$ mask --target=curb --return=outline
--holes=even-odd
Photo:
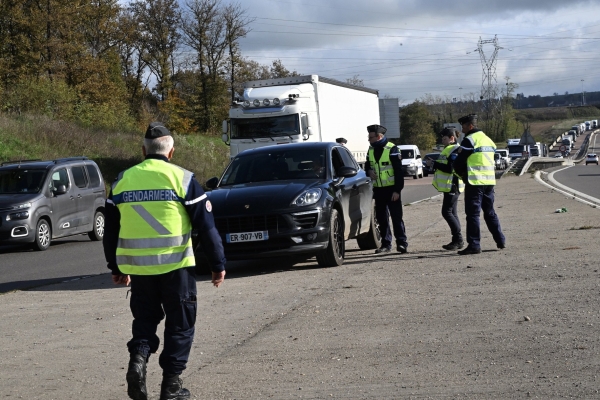
[[[534,176],[536,181],[541,184],[566,196],[576,200],[584,204],[591,206],[592,208],[596,208],[600,207],[600,200],[577,191],[573,190],[570,188],[559,183],[553,178],[553,174],[556,173],[572,166],[567,167],[550,173],[540,171],[536,171]],[[548,178],[553,184],[552,186],[540,178],[541,173],[548,174]]]

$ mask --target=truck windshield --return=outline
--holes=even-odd
[[[243,119],[231,119],[231,138],[249,138],[270,137],[296,135],[300,133],[299,120],[297,113],[292,115],[288,115],[273,117],[247,118]]]
[[[17,170],[12,170],[0,171],[0,194],[34,193],[38,193],[42,188],[44,179],[46,175],[46,170],[25,170],[19,169]]]
[[[317,149],[287,150],[283,149],[265,153],[254,153],[247,155],[238,156],[233,160],[226,170],[221,181],[220,186],[243,184],[253,182],[262,182],[282,180],[324,179],[326,174],[326,162],[325,151],[321,149]]]

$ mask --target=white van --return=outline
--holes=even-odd
[[[397,147],[401,153],[402,162],[402,166],[404,171],[404,176],[413,176],[414,179],[423,178],[423,166],[421,156],[419,149],[416,145],[398,145]]]

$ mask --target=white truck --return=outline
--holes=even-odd
[[[315,75],[300,76],[245,82],[243,98],[232,103],[229,113],[229,121],[223,121],[223,139],[230,147],[230,158],[245,150],[269,145],[304,142],[335,142],[339,137],[347,140],[346,146],[361,165],[365,163],[369,146],[366,127],[373,124],[380,124],[380,106],[377,90],[357,86]],[[395,118],[399,119],[399,111]]]
[[[507,148],[509,152],[509,156],[511,160],[516,160],[514,159],[523,157],[523,153],[529,154],[530,150],[529,145],[521,145],[520,143],[521,139],[507,139]]]

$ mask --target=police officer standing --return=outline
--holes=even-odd
[[[191,235],[193,227],[198,230],[200,240],[212,267],[212,283],[219,288],[225,277],[225,261],[222,242],[214,224],[211,203],[192,173],[169,162],[174,152],[173,139],[169,131],[162,123],[154,122],[147,129],[142,150],[146,160],[122,172],[113,184],[105,206],[106,221],[103,241],[105,256],[115,284],[131,285],[132,339],[127,343],[130,359],[126,376],[129,398],[136,400],[147,400],[146,375],[146,364],[151,354],[157,351],[160,340],[156,333],[158,324],[166,316],[163,349],[158,359],[163,372],[160,400],[189,399],[191,393],[182,386],[180,375],[186,367],[194,336],[197,307],[197,293],[194,269],[195,263]]]
[[[465,137],[462,142],[454,166],[455,170],[461,177],[465,184],[465,208],[467,223],[467,238],[468,246],[464,249],[457,252],[461,255],[479,254],[481,250],[480,243],[480,214],[483,210],[484,220],[499,249],[505,248],[505,237],[502,232],[499,219],[494,209],[495,164],[494,160],[495,144],[486,134],[477,128],[477,115],[471,114],[458,119]]]
[[[404,178],[400,150],[385,137],[386,128],[380,125],[371,125],[367,127],[370,145],[365,169],[373,182],[373,197],[375,201],[376,216],[382,237],[382,246],[374,252],[378,254],[391,252],[392,233],[389,224],[389,218],[391,217],[394,235],[396,239],[397,251],[406,254],[408,245],[403,220],[403,213],[401,199],[401,192],[404,187]]]
[[[431,159],[425,161],[433,164],[435,171],[432,184],[438,191],[443,193],[442,215],[450,227],[452,238],[451,243],[441,246],[447,250],[456,250],[461,249],[464,245],[461,229],[460,221],[458,217],[457,205],[460,194],[464,189],[464,184],[460,178],[454,173],[453,168],[454,161],[457,155],[456,151],[460,148],[456,142],[459,133],[453,128],[444,128],[440,133],[441,138],[444,148],[435,162]]]

